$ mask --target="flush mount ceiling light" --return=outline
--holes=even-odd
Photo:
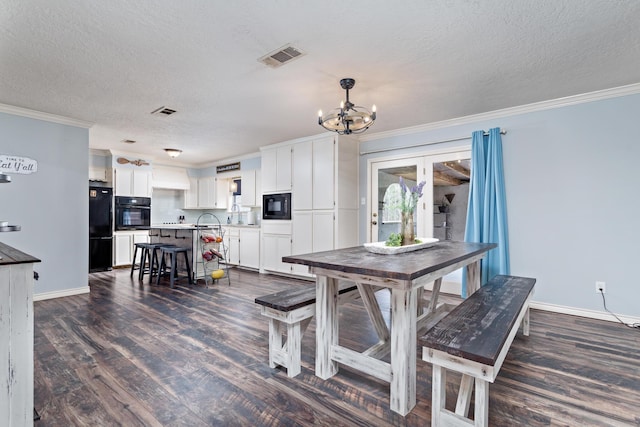
[[[182,150],[170,148],[166,148],[165,151],[171,158],[175,158],[179,156],[182,152]]]
[[[374,104],[371,112],[364,107],[354,105],[349,99],[349,90],[353,88],[355,84],[355,79],[351,78],[345,78],[340,81],[340,85],[346,92],[346,101],[341,102],[340,108],[335,109],[323,116],[321,109],[319,112],[318,124],[328,130],[337,132],[338,134],[342,134],[362,133],[372,125],[376,118],[376,108]]]

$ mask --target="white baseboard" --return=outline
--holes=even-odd
[[[609,313],[600,311],[591,310],[545,303],[533,301],[530,304],[530,308],[570,315],[577,316],[606,321],[619,322],[614,316]],[[640,323],[640,318],[623,315],[615,314],[624,322],[628,324]]]
[[[85,287],[75,288],[56,291],[34,294],[33,301],[39,301],[57,298],[69,296],[90,293],[90,286]]]
[[[613,322],[619,322],[616,318],[608,312],[592,310],[540,302],[533,301],[529,304],[531,308],[546,311],[582,317]],[[461,284],[457,282],[447,281],[442,282],[440,292],[460,296]],[[627,324],[633,324],[640,323],[640,318],[620,314],[616,313],[616,314],[621,320]],[[432,290],[433,283],[429,283],[425,287],[426,290]]]

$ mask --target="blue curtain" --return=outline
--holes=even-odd
[[[465,242],[497,243],[498,247],[488,252],[481,262],[481,284],[484,285],[489,279],[498,274],[510,274],[506,203],[501,135],[498,127],[489,130],[489,135],[485,136],[483,131],[475,131],[472,135],[472,148],[471,171],[467,217],[465,233]],[[463,277],[462,296],[466,298],[466,273]]]

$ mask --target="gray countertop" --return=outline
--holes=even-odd
[[[194,224],[154,224],[149,228],[154,229],[162,229],[191,230],[195,230],[199,228]],[[246,228],[254,228],[258,229],[261,227],[258,225],[234,224],[219,224],[223,227]],[[214,228],[218,227],[218,224],[200,224],[199,227],[202,228]]]

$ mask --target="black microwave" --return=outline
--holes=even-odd
[[[263,210],[263,214],[262,218],[268,220],[291,220],[291,193],[279,193],[277,194],[269,194],[263,195],[263,202],[262,206]]]

